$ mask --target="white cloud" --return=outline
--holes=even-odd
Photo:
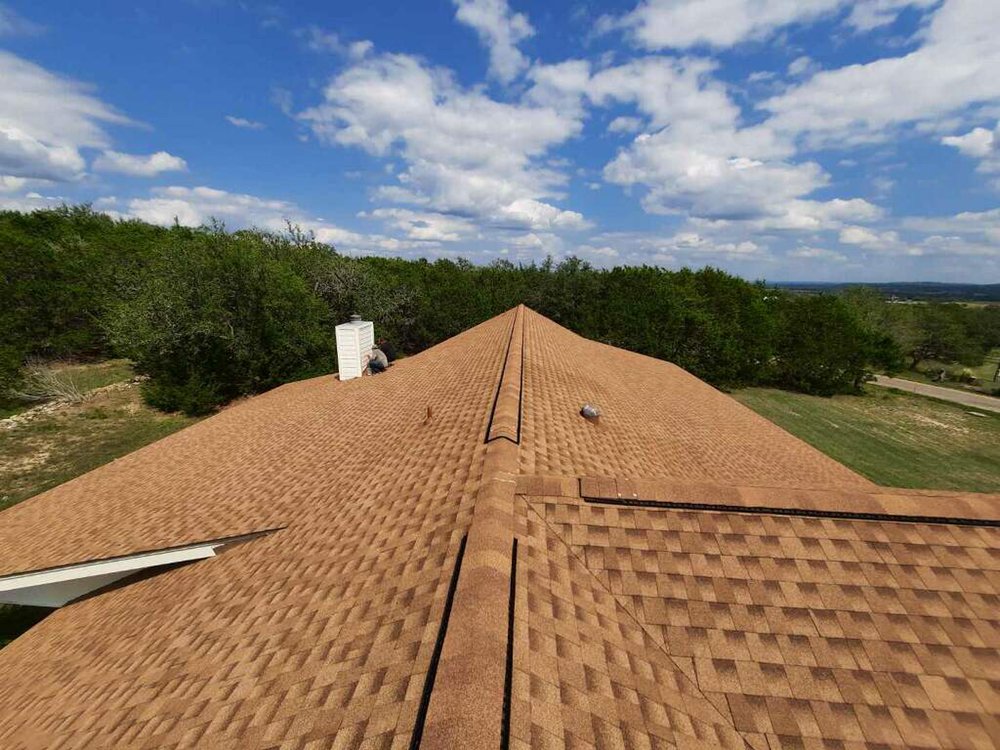
[[[788,65],[787,71],[790,76],[797,77],[813,73],[817,68],[817,64],[808,56],[804,55],[796,58]]]
[[[940,127],[969,106],[994,101],[1000,98],[1000,45],[996,41],[996,29],[1000,27],[1000,3],[980,0],[947,0],[933,15],[918,49],[904,56],[887,58],[818,73],[806,82],[763,103],[762,107],[774,114],[767,124],[770,128],[793,137],[804,136],[811,147],[860,143],[884,139],[902,125],[914,123],[931,130]]]
[[[671,235],[636,232],[607,232],[591,237],[587,244],[577,249],[583,254],[584,249],[597,263],[612,258],[618,263],[636,265],[652,263],[671,266],[683,264],[696,265],[726,263],[739,265],[751,262],[768,262],[771,257],[768,249],[757,242],[746,239],[724,239],[706,235],[696,231],[684,230]]]
[[[856,30],[864,31],[890,23],[906,6],[929,7],[938,0],[642,0],[634,10],[618,18],[604,17],[599,24],[599,30],[625,29],[638,46],[647,50],[682,49],[700,45],[718,48],[726,48],[748,41],[758,41],[768,38],[780,29],[795,24],[809,23],[838,13],[846,6],[852,9],[846,22]]]
[[[456,20],[474,29],[477,33],[483,45],[489,50],[491,74],[504,83],[509,83],[528,67],[528,61],[517,45],[534,34],[534,30],[525,14],[512,12],[506,0],[453,0],[456,7]]]
[[[789,252],[788,256],[792,258],[801,259],[829,261],[837,263],[842,263],[848,261],[848,255],[825,248],[815,247],[799,247]]]
[[[616,247],[609,245],[598,245],[584,244],[571,248],[571,254],[585,260],[590,263],[597,266],[609,266],[618,262],[620,256],[620,252]]]
[[[0,175],[58,181],[74,180],[82,176],[86,165],[81,148],[108,148],[110,140],[103,127],[108,124],[131,124],[130,120],[94,96],[80,83],[54,74],[32,63],[5,51],[0,51],[0,135]]]
[[[29,20],[19,14],[5,3],[0,3],[0,37],[27,36],[33,36],[45,32],[45,27]]]
[[[33,191],[22,195],[12,196],[0,196],[0,210],[5,210],[27,212],[57,207],[70,202],[66,198],[59,196],[46,196]]]
[[[579,230],[588,228],[592,225],[578,212],[559,209],[551,205],[529,198],[524,198],[516,200],[501,208],[493,218],[498,223],[508,226],[527,228],[538,230]]]
[[[626,29],[638,45],[646,49],[686,48],[697,45],[728,47],[750,39],[762,39],[781,27],[792,23],[814,20],[837,9],[842,0],[702,0],[698,2],[680,2],[676,0],[643,0],[634,10],[617,20],[604,22],[605,27],[617,27]]]
[[[966,236],[978,241],[992,243],[1000,247],[1000,208],[980,212],[962,212],[953,216],[935,217],[908,217],[901,220],[901,225],[907,229],[934,234],[957,235]]]
[[[161,151],[146,155],[136,155],[106,150],[94,160],[93,166],[96,171],[112,172],[140,177],[151,177],[166,172],[187,170],[187,164],[183,158]]]
[[[178,186],[151,189],[151,198],[141,198],[130,200],[123,215],[163,226],[170,226],[176,221],[185,226],[201,226],[215,218],[234,228],[254,227],[277,232],[285,231],[289,222],[315,234],[317,240],[334,245],[339,250],[347,252],[401,252],[420,244],[382,235],[358,233],[310,216],[295,204],[287,201],[261,198],[253,195],[233,193],[204,186],[191,188]]]
[[[891,24],[905,7],[910,6],[921,8],[927,8],[936,4],[940,0],[860,0],[854,4],[847,20],[856,30],[865,32]]]
[[[998,123],[997,129],[992,131],[982,127],[978,127],[963,135],[957,136],[950,136],[942,138],[942,143],[956,148],[965,155],[978,158],[985,158],[993,153],[1000,138],[996,135],[1000,132],[1000,123]]]
[[[475,235],[477,227],[465,218],[430,212],[424,212],[398,208],[380,208],[359,215],[363,218],[372,218],[381,220],[399,231],[404,232],[408,239],[421,241],[452,242]]]
[[[55,181],[69,181],[79,178],[83,174],[86,164],[78,149],[72,145],[48,143],[43,142],[15,126],[0,124],[0,173],[7,177],[25,178]]]
[[[887,231],[881,232],[868,228],[856,226],[847,226],[839,232],[839,241],[843,244],[860,246],[866,249],[893,251],[902,248],[898,233],[894,231]]]
[[[646,188],[641,200],[646,212],[662,214],[687,214],[706,219],[720,220],[765,221],[780,229],[815,228],[825,219],[835,223],[839,211],[874,213],[877,209],[864,201],[808,201],[806,196],[829,182],[828,174],[815,162],[793,163],[793,146],[765,126],[740,127],[741,109],[730,99],[724,85],[711,76],[716,67],[712,61],[690,58],[680,59],[651,56],[590,74],[586,62],[572,61],[555,66],[535,66],[530,75],[535,84],[528,94],[530,100],[560,107],[561,111],[577,111],[581,97],[598,106],[633,104],[650,131],[639,135],[604,167],[604,180],[626,187],[640,185]]]
[[[642,118],[622,114],[620,126],[646,129],[604,166],[604,180],[626,187],[643,186],[641,204],[648,213],[682,215],[710,222],[739,222],[749,230],[819,230],[839,227],[844,221],[868,221],[880,215],[880,209],[863,199],[810,200],[807,196],[829,183],[829,175],[814,161],[796,162],[794,144],[765,125],[741,127],[741,110],[731,99],[724,85],[713,77],[717,64],[706,59],[651,56],[592,72],[587,61],[573,60],[554,65],[535,65],[529,74],[534,85],[526,94],[527,100],[582,116],[584,101],[597,106],[633,105]]]
[[[607,130],[613,133],[635,133],[641,131],[644,123],[640,118],[624,116],[620,116],[613,119],[608,125]]]
[[[702,145],[679,138],[671,128],[653,135],[639,136],[629,149],[623,151],[605,167],[604,176],[610,182],[622,185],[643,184],[649,189],[642,199],[642,205],[648,213],[667,214],[688,212],[698,217],[724,219],[750,219],[782,213],[789,202],[824,185],[827,179],[821,168],[814,163],[794,164],[782,161],[763,161],[743,156],[733,156],[721,149],[714,149],[710,135]]]
[[[942,144],[957,148],[963,155],[980,160],[977,171],[986,174],[1000,174],[1000,122],[998,122],[994,130],[978,127],[962,135],[956,136],[949,136],[942,138]],[[1000,180],[996,180],[994,185],[1000,190]]]
[[[263,123],[256,121],[231,115],[226,115],[225,118],[229,123],[238,128],[254,130],[261,130],[266,127]]]
[[[362,59],[374,48],[374,44],[368,40],[362,40],[351,42],[346,41],[336,32],[325,30],[315,25],[296,30],[296,35],[304,41],[307,49],[319,53],[330,53],[356,60]]]
[[[513,224],[530,228],[577,228],[583,225],[582,217],[542,201],[559,195],[567,176],[543,161],[549,150],[581,131],[580,112],[557,111],[554,107],[530,103],[507,103],[493,100],[480,90],[460,87],[448,70],[427,67],[408,55],[380,55],[350,66],[326,85],[323,102],[298,115],[323,142],[358,147],[379,157],[399,157],[406,165],[396,173],[396,182],[377,189],[376,198],[441,213],[474,217],[485,223]]]

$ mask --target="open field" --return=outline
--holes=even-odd
[[[825,398],[761,388],[746,389],[732,394],[738,400],[820,450],[877,483],[896,487],[952,489],[1000,493],[1000,415],[973,416],[966,407],[868,385],[865,396],[840,396]]]
[[[196,421],[180,415],[164,414],[147,407],[141,400],[138,385],[129,382],[132,372],[126,363],[118,362],[73,366],[73,380],[90,393],[86,399],[76,404],[61,404],[49,411],[41,411],[31,419],[12,427],[0,429],[0,509],[12,505],[163,437]]]
[[[917,371],[906,369],[892,375],[895,377],[966,391],[991,393],[995,390],[1000,390],[1000,382],[993,381],[1000,358],[1000,348],[994,348],[985,358],[981,365],[974,367],[968,367],[932,360],[926,360],[921,363]],[[929,374],[943,369],[950,372],[958,372],[967,370],[978,382],[977,387],[952,380],[937,381]]]

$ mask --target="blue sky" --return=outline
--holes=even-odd
[[[90,4],[50,1],[0,3],[0,205],[23,209],[84,200],[113,215],[196,225],[215,217],[228,225],[280,229],[290,220],[346,253],[520,261],[576,255],[600,266],[646,263],[669,267],[715,265],[749,278],[776,280],[923,280],[1000,282],[1000,2],[981,0],[642,0],[627,2],[472,0],[266,3],[232,0]]]

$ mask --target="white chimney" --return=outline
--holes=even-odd
[[[352,315],[350,322],[335,326],[339,377],[342,381],[360,377],[367,368],[374,342],[374,327],[372,322],[363,320],[357,315]]]

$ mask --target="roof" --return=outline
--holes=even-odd
[[[281,386],[0,514],[0,576],[268,531],[217,555],[76,600],[0,651],[0,746],[116,748],[553,748],[993,747],[1000,745],[1000,496],[879,488],[672,364],[588,341],[521,306],[392,367],[380,376],[340,382],[327,377]],[[584,401],[599,405],[603,416],[592,422],[577,415]]]

